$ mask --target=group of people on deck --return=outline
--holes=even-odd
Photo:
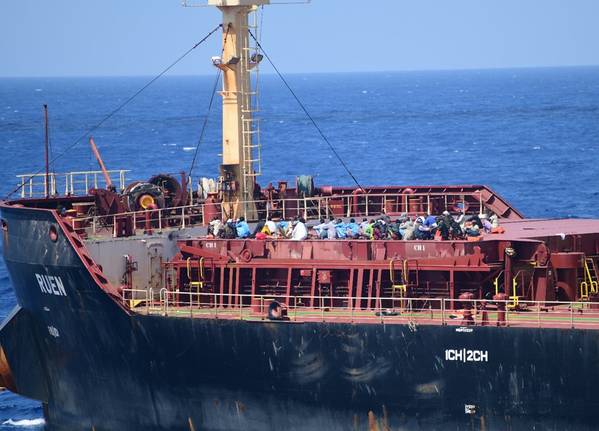
[[[339,218],[331,217],[328,221],[324,219],[312,227],[308,227],[304,218],[296,217],[290,220],[276,219],[268,217],[266,221],[258,222],[253,231],[243,217],[234,220],[230,219],[223,223],[220,219],[216,218],[210,223],[208,234],[212,237],[227,239],[240,239],[253,238],[258,239],[275,238],[301,241],[309,238],[326,240],[335,239],[403,240],[451,240],[476,239],[485,233],[503,233],[503,228],[499,226],[498,217],[494,214],[464,215],[453,216],[448,211],[444,211],[441,215],[437,216],[429,214],[415,217],[403,215],[393,221],[386,213],[372,219],[365,218],[359,223],[353,218],[346,222]]]
[[[210,223],[208,233],[211,237],[227,239],[244,239],[248,238],[263,239],[270,237],[295,240],[300,241],[308,238],[308,230],[305,219],[301,217],[296,217],[290,221],[282,220],[274,221],[273,217],[268,217],[267,221],[260,221],[252,231],[243,216],[235,220],[229,219],[224,223],[218,218],[213,219]]]
[[[484,214],[469,216],[462,214],[456,218],[446,210],[440,217],[429,214],[424,216],[412,217],[404,215],[395,220],[384,214],[375,219],[364,218],[361,223],[357,223],[355,219],[350,219],[349,223],[345,223],[340,219],[331,218],[328,222],[323,219],[313,228],[317,239],[360,239],[383,240],[439,240],[462,239],[469,237],[478,237],[485,233],[497,232],[501,229],[496,215],[488,216]]]

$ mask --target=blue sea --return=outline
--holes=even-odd
[[[457,71],[289,75],[287,79],[361,184],[488,184],[528,217],[599,217],[599,67],[576,68]],[[42,104],[49,104],[52,155],[59,155],[86,131],[146,83],[149,78],[58,78],[0,79],[0,196],[4,196],[16,186],[15,174],[34,173],[44,167]],[[163,77],[92,134],[109,169],[132,169],[128,179],[146,179],[158,172],[176,173],[189,170],[211,94],[214,77]],[[261,75],[260,83],[263,172],[260,183],[293,180],[297,174],[315,175],[317,184],[353,185],[350,179],[279,79],[273,75]],[[39,404],[5,392],[0,395],[0,429],[41,429],[42,410]],[[194,176],[217,177],[220,151],[220,109],[217,103],[208,117],[208,130],[199,148]],[[98,169],[85,139],[52,164],[55,172]],[[5,317],[15,304],[6,269],[0,262],[0,314]]]

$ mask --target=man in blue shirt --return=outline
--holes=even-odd
[[[347,225],[347,236],[354,239],[359,237],[360,229],[360,227],[356,222],[354,218],[353,217]]]
[[[437,226],[436,217],[430,214],[427,214],[427,216],[424,222],[424,225],[429,228],[434,228]]]
[[[431,231],[431,227],[427,226],[424,217],[417,217],[414,227],[414,235],[415,239],[420,240],[428,240],[432,239]]]
[[[347,226],[341,219],[337,219],[336,223],[335,224],[336,234],[338,239],[344,239],[346,238],[347,230]]]

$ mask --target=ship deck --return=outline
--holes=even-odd
[[[123,307],[132,314],[213,319],[267,320],[267,302],[277,301],[286,307],[290,323],[310,322],[533,327],[571,328],[599,328],[599,312],[594,309],[594,301],[599,299],[599,220],[573,219],[525,219],[490,190],[481,186],[455,186],[451,188],[415,187],[408,195],[405,188],[374,188],[365,193],[351,189],[335,189],[330,195],[308,198],[288,197],[276,202],[283,220],[304,214],[309,226],[321,218],[375,217],[442,213],[465,205],[469,217],[483,212],[498,214],[503,232],[456,240],[353,239],[326,239],[310,238],[301,242],[272,236],[264,240],[246,238],[224,239],[207,236],[206,222],[222,215],[222,208],[215,202],[198,203],[181,207],[89,216],[89,207],[94,205],[90,197],[69,204],[78,216],[54,215],[90,270],[108,293],[122,292]],[[27,201],[30,206],[64,204],[68,202],[57,200]],[[500,310],[501,301],[484,301],[503,294],[505,311]],[[259,215],[268,217],[270,205]]]
[[[501,221],[506,233],[500,234],[487,235],[484,239],[491,239],[512,241],[519,240],[544,238],[555,237],[566,237],[574,235],[590,235],[599,233],[599,220],[587,219],[524,219],[520,220],[509,220]]]
[[[505,229],[505,233],[481,234],[480,241],[491,240],[514,241],[543,239],[553,237],[568,237],[576,235],[588,235],[599,234],[599,220],[570,218],[571,219],[533,219],[511,220],[502,220],[501,225]],[[163,237],[174,231],[179,232],[179,237],[202,239],[207,239],[207,228],[203,226],[193,226],[185,227],[178,226],[169,228],[164,228],[148,235],[142,228],[136,230],[132,238]],[[91,234],[85,237],[87,242],[92,241],[97,242],[114,240],[110,230],[101,231],[95,235]],[[286,238],[269,238],[268,241],[286,241]],[[434,243],[439,242],[438,240],[418,240],[416,241]],[[442,242],[465,242],[465,240],[451,240]],[[347,239],[325,240],[326,241],[347,241]],[[254,222],[250,224],[252,230],[256,227]],[[308,224],[309,228],[317,222],[313,222]],[[308,238],[312,240],[319,240],[314,238]],[[363,239],[362,241],[375,241]],[[405,241],[400,239],[394,241]]]
[[[320,307],[306,307],[312,298],[290,298],[285,307],[286,314],[284,319],[269,319],[267,308],[274,298],[262,297],[246,303],[228,306],[212,306],[207,299],[187,301],[173,298],[170,302],[164,295],[159,301],[124,301],[134,314],[188,319],[235,320],[250,322],[269,322],[294,324],[305,323],[372,324],[393,325],[408,325],[412,327],[419,325],[470,327],[493,326],[520,328],[591,329],[599,329],[599,304],[587,302],[558,302],[520,301],[516,307],[512,301],[457,300],[434,298],[395,298],[384,302],[390,307],[383,307],[381,302],[379,306],[367,309],[330,305],[336,303],[329,298],[321,297],[313,299],[324,304]]]

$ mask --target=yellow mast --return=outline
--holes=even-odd
[[[256,219],[257,215],[253,197],[255,180],[259,173],[255,165],[259,160],[259,144],[255,138],[259,130],[253,117],[255,92],[252,88],[251,71],[259,62],[261,57],[251,46],[249,32],[249,16],[258,6],[270,4],[270,0],[208,0],[208,4],[219,8],[223,15],[223,46],[222,57],[213,57],[213,64],[223,71],[223,90],[221,94],[223,102],[222,158],[221,173],[221,186],[223,190],[223,205],[226,215],[230,217],[243,215],[248,219]]]

